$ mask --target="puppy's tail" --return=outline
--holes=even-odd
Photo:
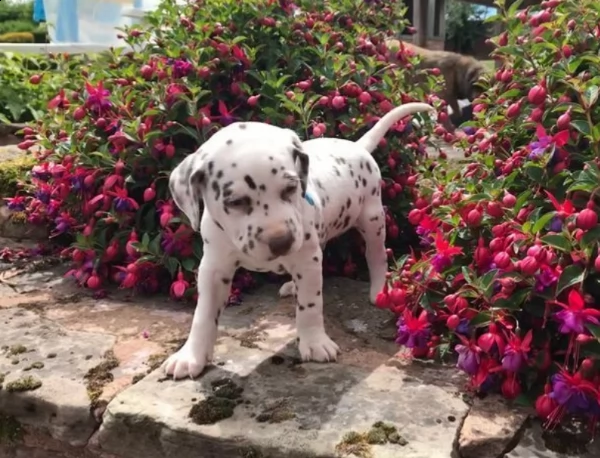
[[[370,153],[374,151],[381,140],[386,134],[391,127],[403,118],[414,113],[429,111],[435,111],[435,108],[428,104],[424,103],[407,103],[393,109],[385,115],[376,123],[374,127],[361,137],[356,143],[364,148]]]

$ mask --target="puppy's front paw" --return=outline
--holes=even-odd
[[[324,330],[310,330],[301,334],[299,340],[299,350],[302,360],[305,361],[328,362],[335,361],[340,350],[338,345],[328,337]]]
[[[162,368],[166,374],[173,377],[173,379],[180,379],[186,377],[194,378],[200,375],[212,358],[204,345],[191,346],[187,341],[182,348],[170,357],[163,363]]]
[[[296,287],[294,281],[289,281],[282,285],[282,286],[279,291],[279,296],[282,297],[289,297],[296,296],[297,292]]]

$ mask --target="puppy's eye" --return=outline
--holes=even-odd
[[[281,198],[285,200],[289,199],[296,191],[298,187],[297,184],[291,184],[287,186],[286,186],[281,193]]]
[[[244,196],[244,197],[235,198],[231,198],[226,201],[226,205],[231,208],[243,208],[249,206],[251,201],[249,197],[248,196]]]

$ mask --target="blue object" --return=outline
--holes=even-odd
[[[315,204],[314,201],[309,193],[306,192],[304,197],[307,202],[312,206],[316,205]]]
[[[46,18],[44,6],[44,1],[42,0],[34,0],[33,7],[33,21],[38,22],[45,22]]]
[[[144,7],[143,6],[144,1],[142,0],[135,0],[134,3],[134,8],[140,9]]]
[[[79,42],[79,24],[77,10],[77,0],[60,0],[57,15],[57,20],[55,25],[56,33],[56,42],[62,42],[75,43]]]

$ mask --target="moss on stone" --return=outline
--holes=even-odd
[[[195,423],[200,425],[213,424],[230,417],[233,416],[234,410],[237,405],[236,401],[211,395],[210,396],[194,405],[189,412],[189,416]]]
[[[19,344],[11,346],[8,350],[7,355],[9,357],[18,355],[27,352],[27,348],[22,345]]]
[[[354,431],[350,431],[344,435],[340,443],[337,444],[335,448],[337,454],[343,456],[353,455],[360,458],[372,458],[373,454],[371,448],[366,439],[366,435]]]
[[[239,454],[240,458],[264,458],[264,456],[261,451],[254,447],[244,447],[239,449]]]
[[[149,356],[147,361],[146,363],[149,367],[148,373],[149,373],[159,368],[166,359],[167,355],[163,353],[161,354],[154,354]]]
[[[290,407],[289,403],[286,399],[282,399],[277,401],[271,405],[267,406],[256,418],[256,422],[260,422],[279,423],[290,420],[294,419],[296,415]]]
[[[234,400],[240,398],[243,392],[243,388],[239,386],[230,378],[222,378],[224,379],[219,379],[212,382],[211,385],[215,396]]]
[[[388,440],[386,433],[382,429],[376,428],[372,428],[366,435],[366,442],[373,445],[376,444],[386,444]]]
[[[2,414],[0,414],[0,445],[8,445],[17,443],[22,441],[23,435],[23,429],[21,425],[14,417]]]
[[[37,370],[44,368],[44,364],[45,363],[37,361],[39,362],[34,362],[28,366],[23,369],[25,371],[29,371],[33,369],[39,369]]]
[[[94,405],[101,395],[105,385],[113,381],[114,377],[111,371],[117,367],[118,367],[119,363],[112,350],[108,350],[105,354],[102,362],[89,370],[84,377],[86,381],[86,385],[88,396]]]
[[[37,389],[42,386],[42,382],[38,379],[32,376],[25,376],[20,378],[6,384],[6,390],[10,392],[18,392],[31,391]]]
[[[10,197],[15,195],[18,189],[18,183],[26,178],[26,175],[36,163],[35,160],[31,154],[24,154],[5,161],[0,161],[0,197]]]

